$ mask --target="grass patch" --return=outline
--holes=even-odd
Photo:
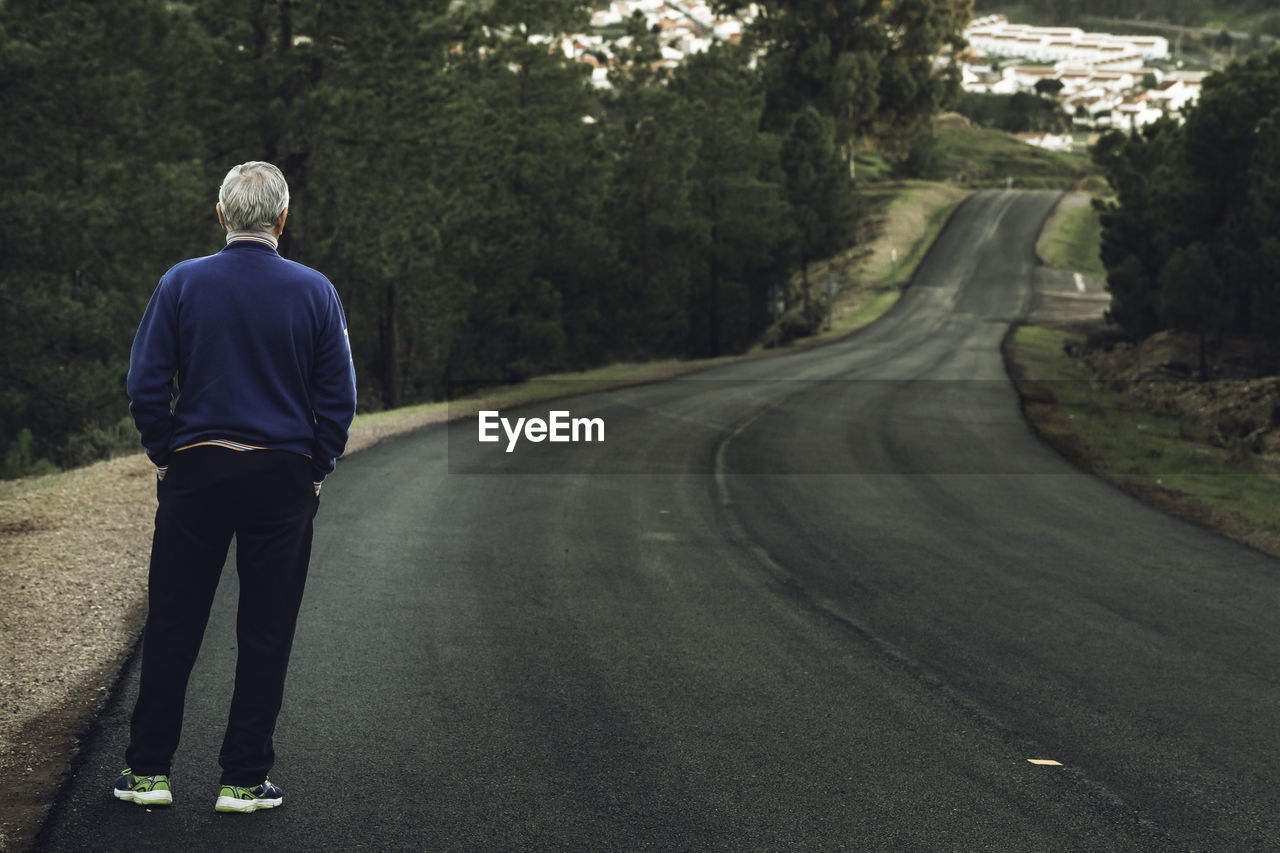
[[[828,271],[834,275],[836,290],[831,313],[831,328],[796,344],[828,342],[869,325],[894,306],[901,296],[902,286],[909,280],[952,212],[970,194],[969,190],[943,183],[922,181],[904,181],[884,184],[862,184],[862,191],[872,208],[863,240],[848,252],[810,267],[810,281],[821,282]]]
[[[1037,243],[1036,250],[1040,258],[1054,267],[1099,276],[1105,276],[1106,270],[1100,259],[1101,226],[1099,213],[1084,198],[1068,196],[1064,197],[1046,223]]]
[[[1067,355],[1066,347],[1081,345],[1083,333],[1027,325],[1016,330],[1008,340],[1005,353],[1028,418],[1041,435],[1075,463],[1174,514],[1209,527],[1265,551],[1280,555],[1280,481],[1274,461],[1238,448],[1214,446],[1202,431],[1175,414],[1154,411],[1140,399],[1095,379],[1090,371]]]
[[[885,285],[896,288],[910,279],[946,222],[967,193],[946,193],[934,186],[925,185],[905,192],[892,203],[888,218],[893,224],[900,224],[900,230],[889,235],[906,244],[906,253],[900,251],[895,263],[891,254],[889,269],[880,280]]]
[[[854,176],[860,182],[877,182],[889,180],[893,177],[893,167],[879,151],[870,150],[854,155]]]
[[[1017,188],[1068,188],[1073,187],[1099,174],[1097,168],[1086,155],[1080,153],[1050,151],[1032,146],[1003,131],[977,127],[940,129],[937,134],[938,159],[933,171],[936,177],[954,179],[963,184],[974,186],[1003,186],[1009,178]]]
[[[864,327],[880,317],[896,304],[901,293],[895,290],[882,290],[841,315],[841,327],[850,330]]]

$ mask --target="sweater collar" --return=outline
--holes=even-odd
[[[278,249],[278,242],[275,236],[265,232],[241,230],[242,231],[231,231],[226,234],[226,244],[229,245],[240,242],[253,242],[270,246],[273,249]]]

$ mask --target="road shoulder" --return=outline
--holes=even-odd
[[[1280,516],[1272,508],[1280,504],[1280,428],[1272,422],[1280,404],[1280,378],[1232,375],[1231,364],[1240,360],[1229,345],[1215,352],[1213,374],[1222,378],[1200,383],[1186,374],[1194,342],[1167,331],[1137,344],[1110,340],[1104,315],[1110,300],[1104,277],[1041,264],[1036,273],[1032,309],[1022,323],[1010,329],[1002,345],[1007,371],[1018,392],[1026,422],[1045,441],[1073,463],[1162,510],[1274,556],[1280,556]],[[1046,231],[1063,228],[1063,211],[1079,210],[1087,201],[1085,194],[1068,194],[1044,226]]]

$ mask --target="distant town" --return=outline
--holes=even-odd
[[[973,20],[963,33],[971,46],[962,67],[964,89],[969,92],[1005,94],[1036,92],[1039,81],[1058,80],[1062,86],[1053,94],[1078,128],[1089,130],[1138,128],[1165,116],[1180,118],[1182,110],[1198,98],[1205,72],[1161,70],[1169,56],[1168,40],[1154,36],[1123,36],[1087,32],[1078,28],[1044,28],[1010,23],[1003,15],[995,15]]]
[[[1198,98],[1205,72],[1169,70],[1169,43],[1160,36],[1129,36],[1090,32],[1074,27],[1039,27],[1011,23],[1004,15],[993,15],[974,19],[963,32],[969,46],[961,58],[962,86],[966,92],[997,94],[1036,93],[1056,99],[1078,132],[1091,133],[1113,128],[1134,129],[1151,123],[1164,116],[1180,118],[1182,111]],[[610,88],[609,72],[616,62],[615,50],[630,48],[630,38],[619,33],[636,11],[644,17],[646,28],[658,36],[660,55],[653,67],[676,68],[689,55],[707,50],[714,41],[738,42],[757,13],[756,5],[747,6],[741,16],[718,16],[705,0],[620,0],[592,13],[591,32],[564,36],[558,46],[566,56],[591,65],[593,86]],[[1070,148],[1074,143],[1071,135],[1023,134],[1025,141],[1048,148]]]
[[[752,3],[741,16],[717,16],[705,0],[618,0],[605,9],[594,11],[591,21],[593,33],[564,36],[560,45],[565,55],[593,66],[592,83],[599,88],[609,88],[608,71],[614,63],[614,48],[626,49],[631,46],[629,36],[614,38],[606,34],[612,28],[621,29],[637,11],[644,16],[646,27],[658,36],[661,57],[653,63],[655,67],[675,68],[688,56],[707,50],[714,41],[739,42],[744,26],[752,21],[757,13],[757,7]]]

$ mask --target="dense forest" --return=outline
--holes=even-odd
[[[1280,50],[1264,58],[1256,55],[1206,79],[1198,105],[1190,110],[1183,125],[1166,118],[1131,136],[1114,131],[1103,137],[1094,149],[1094,159],[1103,168],[1116,199],[1102,204],[1102,253],[1112,297],[1110,318],[1124,334],[1135,338],[1170,328],[1198,333],[1201,343],[1200,376],[1206,377],[1205,343],[1229,335],[1256,339],[1269,350],[1258,370],[1274,371],[1280,363]]]
[[[860,207],[845,164],[856,144],[868,140],[903,153],[957,88],[955,67],[935,69],[934,56],[958,39],[970,13],[968,0],[807,0],[766,3],[741,46],[722,43],[670,70],[659,68],[653,35],[634,17],[607,91],[588,85],[589,65],[566,58],[553,39],[586,29],[590,4],[568,0],[500,0],[471,6],[443,0],[373,0],[363,3],[298,0],[78,0],[0,1],[0,284],[0,477],[70,466],[138,447],[122,389],[133,331],[160,274],[184,258],[216,251],[222,242],[213,211],[217,187],[229,166],[256,158],[277,163],[291,184],[292,202],[281,253],[329,275],[347,308],[363,411],[443,398],[459,390],[622,359],[709,355],[743,350],[770,324],[767,292],[812,261],[848,245]],[[812,318],[807,286],[787,298]]]

